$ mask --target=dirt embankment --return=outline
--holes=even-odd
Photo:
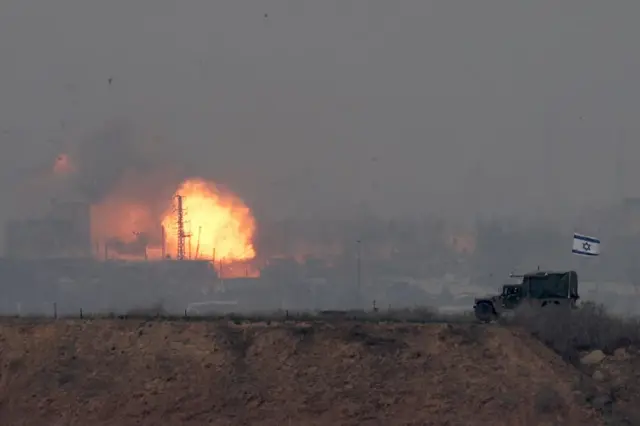
[[[264,324],[240,325],[224,322],[147,322],[128,320],[77,321],[32,324],[21,322],[0,324],[0,417],[2,425],[93,425],[332,425],[599,425],[599,415],[575,392],[579,373],[530,335],[517,329],[479,326],[469,324],[387,325],[338,322],[327,324]]]
[[[578,367],[587,376],[592,378],[587,386],[582,386],[584,395],[598,394],[602,402],[609,403],[613,418],[617,420],[619,425],[640,425],[640,408],[637,404],[640,400],[640,350],[633,346],[619,348],[608,354],[600,350],[596,350],[584,353]]]

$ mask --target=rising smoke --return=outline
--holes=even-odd
[[[162,139],[141,134],[130,121],[123,119],[114,119],[106,123],[103,127],[80,142],[72,154],[72,158],[77,169],[72,180],[73,189],[87,201],[91,203],[99,203],[116,193],[128,198],[143,199],[155,198],[179,179],[180,168],[173,159],[167,144],[163,144]]]

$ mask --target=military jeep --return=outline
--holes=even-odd
[[[475,299],[474,308],[475,315],[478,320],[485,323],[496,320],[507,313],[511,313],[517,308],[524,306],[536,309],[548,307],[575,308],[578,298],[578,277],[576,271],[564,271],[560,272],[548,271],[538,271],[520,275],[511,275],[511,277],[523,278],[520,284],[503,285],[502,294]]]

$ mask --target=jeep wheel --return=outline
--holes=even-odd
[[[481,302],[476,305],[474,310],[476,318],[481,322],[486,323],[490,322],[496,319],[496,315],[492,305],[489,303]]]

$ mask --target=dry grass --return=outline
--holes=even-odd
[[[591,303],[585,303],[578,309],[571,311],[560,310],[562,309],[534,312],[519,311],[510,323],[524,327],[543,342],[567,360],[575,364],[579,353],[599,349],[606,354],[612,354],[617,348],[633,346],[640,346],[640,321],[636,318],[625,318],[609,314],[603,306]]]
[[[9,425],[156,425],[244,425],[365,425],[454,424],[512,426],[534,424],[601,425],[593,408],[571,401],[577,372],[523,330],[472,324],[435,324],[432,317],[421,319],[426,323],[355,321],[346,318],[323,321],[278,321],[250,323],[225,320],[210,321],[88,320],[63,320],[43,322],[9,321],[0,324],[0,418]]]
[[[612,425],[638,425],[640,394],[640,321],[609,315],[603,307],[588,303],[572,313],[549,310],[542,315],[522,311],[503,325],[476,325],[470,315],[443,315],[426,308],[371,312],[278,312],[214,316],[169,316],[161,306],[133,311],[126,315],[86,316],[82,319],[6,318],[0,322],[0,418],[11,419],[9,424],[124,424],[205,424],[407,424],[600,424],[599,416]],[[579,357],[598,348],[608,355],[600,366],[582,366]],[[591,379],[597,369],[605,379]],[[626,350],[624,357],[614,356],[621,347]]]
[[[605,416],[611,425],[640,425],[640,410],[638,406],[640,399],[640,373],[637,372],[640,367],[640,321],[636,318],[625,318],[609,314],[603,306],[590,303],[586,303],[576,310],[569,312],[560,310],[554,311],[540,311],[535,313],[520,311],[510,323],[524,328],[554,351],[583,374],[577,383],[576,390],[590,403]],[[601,350],[607,356],[604,361],[595,365],[583,365],[580,361],[582,356],[594,350]],[[597,376],[598,380],[591,379]]]

